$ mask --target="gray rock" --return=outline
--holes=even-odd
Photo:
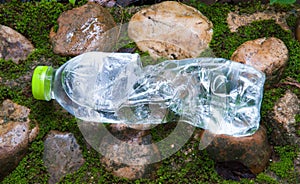
[[[129,128],[127,125],[121,124],[112,124],[111,127],[111,132],[115,138],[113,140],[110,135],[105,136],[102,140],[100,147],[101,152],[104,156],[102,157],[101,161],[105,166],[108,171],[113,173],[116,176],[126,178],[131,180],[141,178],[150,178],[156,166],[154,163],[150,163],[152,158],[156,158],[161,156],[155,144],[151,144],[151,135],[147,135],[147,131]]]
[[[106,32],[116,26],[113,18],[109,12],[105,8],[100,5],[96,3],[88,3],[82,6],[62,13],[57,21],[59,26],[57,32],[52,28],[50,35],[50,40],[53,46],[53,50],[56,54],[65,55],[75,56],[89,51],[109,51],[114,45],[118,34],[112,31]]]
[[[255,40],[251,40],[244,43],[238,47],[231,57],[231,60],[242,63],[250,65],[266,74],[266,85],[270,85],[270,84],[278,82],[288,60],[289,55],[288,54],[288,50],[284,42],[279,39],[274,37],[268,38],[260,38]]]
[[[138,12],[131,18],[128,27],[128,36],[135,41],[139,49],[150,54],[151,57],[156,59],[160,57],[165,57],[171,59],[179,59],[197,57],[205,50],[207,49],[212,38],[213,30],[213,24],[200,12],[196,9],[187,5],[173,1],[167,1],[153,5]]]
[[[85,161],[79,146],[73,134],[69,133],[64,133],[55,131],[51,131],[47,136],[44,145],[44,151],[43,160],[46,167],[50,175],[50,179],[49,179],[48,183],[56,183],[60,181],[66,174],[71,173],[79,169],[83,165]]]
[[[27,151],[28,145],[30,142],[34,140],[37,135],[39,130],[37,124],[32,130],[30,127],[30,119],[28,118],[30,111],[27,107],[21,106],[12,102],[11,100],[5,100],[2,104],[0,108],[0,166],[1,164],[0,171],[0,181],[7,175],[17,166],[19,162],[25,155]]]
[[[34,50],[34,47],[29,40],[27,40],[24,36],[12,29],[6,26],[2,25],[0,25],[0,58],[7,60],[11,60],[10,59],[16,63],[18,63],[22,60],[25,60],[30,53]]]
[[[284,96],[278,100],[273,108],[273,112],[269,115],[271,120],[270,125],[272,129],[272,133],[271,140],[272,140],[274,145],[286,145],[290,144],[295,145],[300,145],[300,138],[296,131],[300,131],[300,126],[296,124],[295,116],[300,113],[300,101],[298,97],[293,93],[289,90],[287,90]]]

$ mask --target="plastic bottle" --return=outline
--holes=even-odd
[[[224,134],[236,136],[244,136],[253,134],[259,127],[261,103],[265,78],[264,74],[250,66],[219,58],[202,58],[178,60],[170,60],[143,68],[138,54],[90,52],[75,57],[56,70],[47,66],[39,66],[35,69],[32,80],[32,91],[35,98],[41,100],[57,100],[59,104],[76,117],[86,121],[135,124],[148,123],[158,124],[168,122],[167,115],[171,112],[180,117],[180,121],[184,121],[198,127],[207,129],[217,134]]]

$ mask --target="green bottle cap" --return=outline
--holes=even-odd
[[[51,85],[53,70],[53,68],[48,66],[39,66],[35,68],[32,78],[32,93],[34,98],[40,100],[47,100],[47,101],[51,100]]]

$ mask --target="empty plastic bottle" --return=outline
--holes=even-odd
[[[167,114],[171,112],[178,116],[180,120],[201,128],[207,129],[217,134],[224,134],[236,136],[244,136],[253,134],[259,128],[260,116],[260,108],[262,99],[265,74],[247,65],[220,58],[202,58],[178,60],[168,60],[158,64],[142,67],[139,54],[117,53],[89,52],[75,57],[56,70],[49,66],[38,66],[34,71],[32,83],[32,89],[33,95],[36,99],[45,100],[55,99],[63,107],[77,118],[87,121],[113,123],[142,124],[153,124],[164,123],[168,121]]]

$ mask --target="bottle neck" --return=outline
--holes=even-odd
[[[44,97],[46,101],[48,101],[54,98],[52,96],[53,81],[55,73],[56,69],[55,71],[52,67],[49,67],[46,72],[45,74],[44,83]]]

